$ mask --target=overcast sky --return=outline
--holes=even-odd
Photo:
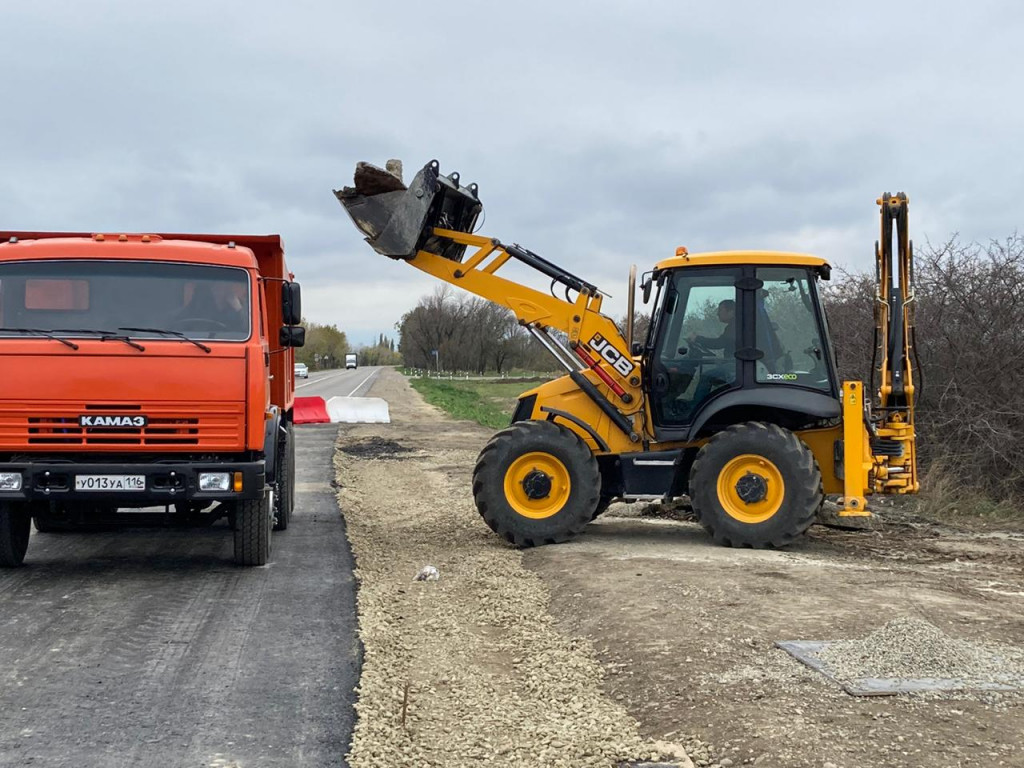
[[[303,285],[305,314],[314,321],[337,324],[357,344],[394,331],[395,322],[436,284],[407,265],[379,257],[364,244],[331,192],[350,182],[356,160],[404,159],[408,176],[431,158],[479,185],[487,216],[482,233],[527,246],[614,294],[610,314],[621,315],[629,263],[646,268],[684,244],[693,251],[751,247],[812,252],[850,269],[868,268],[879,223],[874,199],[884,191],[906,190],[911,199],[911,233],[916,241],[1001,239],[1024,227],[1024,181],[1020,145],[1024,136],[1024,5],[1008,2],[799,3],[787,2],[445,2],[311,0],[22,2],[4,1],[0,9],[3,113],[0,123],[0,229],[281,233],[291,267]]]

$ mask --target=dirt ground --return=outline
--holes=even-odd
[[[776,641],[855,639],[897,617],[921,617],[953,637],[1020,645],[1024,634],[1024,536],[1008,534],[894,526],[875,533],[849,533],[816,527],[805,542],[784,552],[731,550],[712,546],[696,524],[609,518],[600,519],[577,542],[528,552],[525,563],[542,574],[552,593],[552,611],[566,631],[589,638],[609,672],[606,689],[640,721],[644,734],[661,738],[694,735],[713,746],[706,758],[767,766],[942,766],[1024,766],[1024,700],[1018,695],[958,694],[854,698],[773,646]],[[690,755],[700,765],[705,755]]]
[[[1024,766],[1024,697],[1020,694],[970,693],[862,698],[852,696],[774,647],[775,641],[856,639],[898,617],[923,618],[954,638],[1021,645],[1024,640],[1024,537],[1017,531],[933,525],[896,514],[875,532],[845,532],[816,526],[805,540],[784,551],[731,550],[712,545],[697,524],[624,515],[614,507],[574,542],[526,551],[521,561],[544,581],[554,627],[591,648],[603,671],[603,692],[637,720],[642,736],[687,744],[696,765],[830,768],[879,767]],[[430,462],[453,498],[436,500],[437,505],[464,504],[469,498],[473,457],[489,436],[489,431],[461,421],[457,430],[439,430],[437,411],[420,403],[418,395],[389,376],[380,382],[394,406],[409,408],[400,429],[387,433],[393,440],[432,447],[420,460]],[[401,460],[388,471],[403,473]]]

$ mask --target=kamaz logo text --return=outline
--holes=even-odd
[[[139,428],[143,427],[147,425],[147,417],[140,415],[131,416],[127,415],[95,415],[88,414],[79,416],[79,425],[83,427],[116,427]]]
[[[605,339],[599,334],[595,334],[592,339],[588,342],[588,346],[603,359],[609,363],[620,374],[624,377],[628,377],[632,372],[635,366],[627,357],[619,352],[609,341]]]

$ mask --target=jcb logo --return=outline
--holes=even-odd
[[[592,339],[588,342],[588,346],[603,359],[609,363],[620,374],[624,377],[628,377],[632,372],[635,367],[631,360],[617,350],[609,341],[605,339],[599,334],[595,334]]]

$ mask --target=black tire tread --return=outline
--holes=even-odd
[[[285,429],[285,437],[280,449],[278,472],[279,478],[276,484],[275,504],[276,502],[274,531],[286,531],[290,523],[294,504],[294,434],[291,424],[286,424]]]
[[[601,494],[599,497],[598,502],[591,516],[591,521],[595,520],[599,516],[606,512],[613,499],[612,497]]]
[[[691,502],[699,522],[718,544],[731,547],[766,548],[780,548],[789,545],[802,536],[814,522],[824,500],[820,469],[810,449],[792,432],[772,423],[758,422],[747,422],[732,425],[713,436],[698,454],[691,468],[689,481]],[[771,519],[772,525],[760,524],[747,524],[739,530],[727,531],[713,506],[700,498],[702,487],[707,483],[717,483],[719,467],[716,454],[732,442],[754,433],[761,444],[776,446],[781,452],[784,465],[778,467],[783,474],[787,485],[786,502],[791,502]]]
[[[236,523],[234,534],[234,559],[236,564],[242,566],[263,566],[269,561],[271,539],[272,517],[268,499],[265,495],[258,499],[244,500],[237,502]]]
[[[599,499],[600,475],[596,460],[588,447],[576,433],[561,425],[545,421],[522,421],[495,434],[480,453],[473,473],[472,490],[478,511],[488,527],[510,543],[520,547],[530,547],[552,543],[561,543],[578,535],[591,520]],[[570,471],[579,475],[572,483],[571,495],[563,510],[539,524],[533,524],[510,508],[504,496],[504,474],[510,461],[525,452],[539,449],[547,450],[560,458]]]
[[[27,507],[16,502],[0,503],[0,567],[10,568],[19,566],[23,564],[28,545],[31,529],[31,515]]]

